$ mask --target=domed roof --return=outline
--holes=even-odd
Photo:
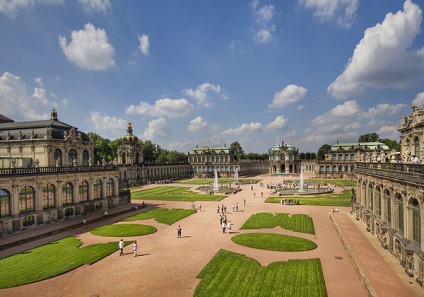
[[[133,130],[131,124],[131,122],[128,122],[127,131],[127,135],[123,136],[122,139],[124,143],[136,143],[138,141],[138,137],[133,135]]]

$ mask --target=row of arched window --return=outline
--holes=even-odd
[[[65,160],[64,161],[62,150],[58,148],[56,148],[54,152],[54,159],[55,163],[59,166],[73,166],[75,161],[76,163],[78,159],[78,154],[76,150],[71,148],[68,152],[67,156],[67,160]],[[89,165],[89,160],[90,158],[89,153],[87,150],[83,150],[82,155],[82,164],[78,164],[78,165],[87,166]],[[67,165],[65,162],[67,161]]]
[[[355,168],[355,166],[353,165],[338,165],[340,166],[335,165],[331,166],[329,165],[323,166],[325,165],[321,165],[319,171],[320,173],[324,173],[324,172],[328,173],[335,172],[353,172]]]
[[[177,167],[149,168],[147,170],[149,176],[159,176],[174,175],[186,173],[189,173],[190,168],[188,166],[180,167],[177,166]]]
[[[332,161],[355,161],[355,154],[350,154],[350,158],[348,154],[333,154],[332,157]]]
[[[194,166],[193,169],[195,173],[202,172],[212,172],[216,170],[218,172],[235,172],[236,168],[237,169],[239,168],[236,166]]]
[[[204,157],[190,157],[190,163],[197,163],[214,162],[228,162],[229,160],[229,156],[206,156],[208,157],[202,156]]]
[[[74,197],[74,186],[70,181],[63,184],[60,195],[61,203],[63,205],[71,204],[77,202],[82,202],[90,200],[103,199],[102,181],[99,179],[93,183],[93,197],[89,197],[89,183],[86,181],[81,181],[78,185],[77,197]],[[18,209],[20,214],[35,211],[36,190],[31,186],[24,186],[19,190],[18,197]],[[57,205],[57,193],[56,188],[53,184],[47,183],[42,187],[41,200],[41,208],[44,209],[55,208]],[[0,217],[8,216],[11,215],[11,209],[12,197],[10,193],[7,189],[0,189]],[[106,197],[112,197],[114,192],[114,181],[111,177],[106,184]]]

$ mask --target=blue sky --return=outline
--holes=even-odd
[[[78,127],[80,131],[99,133],[103,138],[115,139],[126,134],[127,121],[132,122],[134,133],[142,140],[150,140],[166,149],[185,152],[197,146],[224,146],[238,140],[245,152],[265,153],[271,147],[282,142],[298,147],[303,152],[316,152],[321,145],[357,141],[359,135],[376,132],[383,138],[399,139],[398,129],[402,114],[411,112],[410,105],[424,105],[424,43],[422,17],[423,1],[351,0],[235,1],[225,0],[138,1],[90,0],[68,1],[58,0],[0,0],[0,113],[17,121],[48,119],[52,108],[57,108],[59,120]]]

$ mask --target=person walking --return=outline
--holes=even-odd
[[[87,223],[86,218],[84,218],[82,222],[82,227],[85,228],[86,226],[86,221]]]
[[[225,222],[222,222],[222,229],[223,233],[225,233],[226,227],[226,226]]]
[[[244,199],[244,206],[246,206],[246,199]]]
[[[231,224],[229,221],[227,224],[227,229],[229,235],[231,231]]]
[[[181,238],[182,228],[181,229],[180,224],[177,228],[177,238]]]
[[[124,253],[123,254],[124,244],[123,239],[121,239],[118,245],[120,250],[120,255],[121,257]]]
[[[138,256],[137,252],[138,246],[137,241],[134,241],[133,245],[133,249],[134,257]]]

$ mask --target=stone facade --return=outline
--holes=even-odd
[[[268,152],[269,156],[269,174],[285,174],[300,173],[300,169],[301,162],[298,158],[298,148],[286,144],[285,145],[283,141],[281,145],[275,145],[271,148],[270,148]]]

